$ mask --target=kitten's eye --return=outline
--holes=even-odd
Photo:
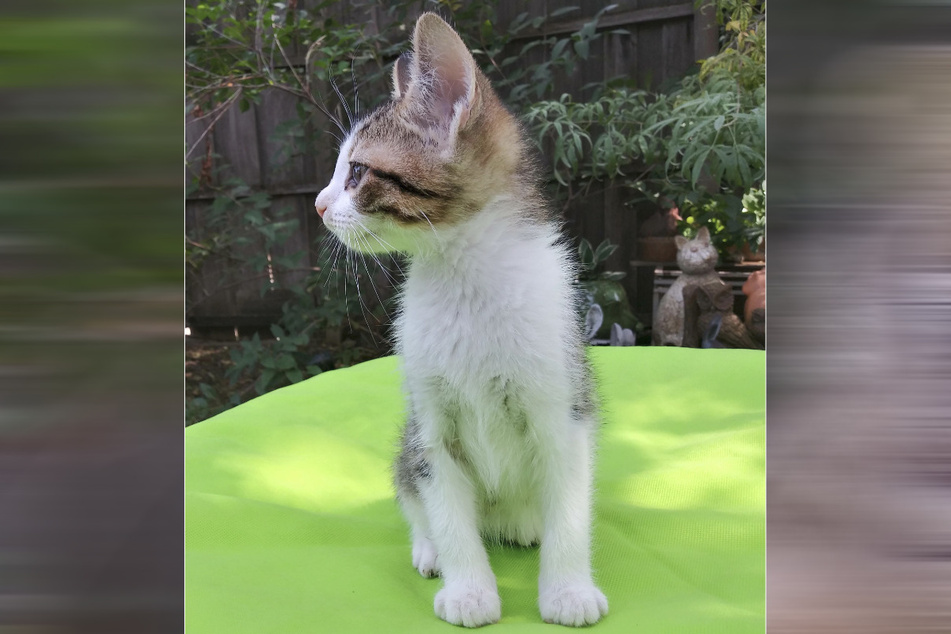
[[[368,169],[366,166],[358,163],[352,163],[350,172],[346,187],[348,189],[355,188],[361,181]]]

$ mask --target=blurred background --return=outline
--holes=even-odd
[[[768,370],[768,618],[770,632],[934,632],[951,630],[951,337],[951,9],[946,3],[774,2],[769,5],[768,119],[770,303]]]
[[[355,265],[362,280],[399,275],[396,262],[324,265],[310,248],[321,239],[317,224],[273,226],[305,215],[323,181],[317,167],[334,149],[316,103],[302,120],[296,104],[247,83],[229,110],[215,110],[235,92],[227,84],[209,109],[193,96],[232,73],[261,76],[252,45],[246,65],[193,57],[214,17],[168,2],[13,3],[3,5],[0,80],[0,261],[0,352],[0,626],[22,632],[172,632],[182,626],[182,425],[230,406],[231,376],[216,384],[202,374],[182,326],[204,341],[228,341],[226,369],[270,358],[272,376],[288,380],[385,351],[385,321],[366,308],[369,286],[332,295],[338,271]],[[943,2],[802,1],[770,3],[768,62],[769,251],[768,454],[768,626],[775,632],[948,632],[951,586],[951,432],[948,421],[951,368],[951,226],[948,214],[951,135],[951,15]],[[659,208],[661,234],[677,206],[676,230],[690,233],[688,218],[730,221],[729,207],[656,197],[652,184],[668,179],[686,190],[712,175],[683,170],[685,154],[623,187],[643,194],[625,216],[616,206],[628,202],[589,151],[612,121],[592,120],[580,104],[597,103],[645,142],[638,155],[657,150],[627,111],[644,114],[659,94],[688,96],[703,60],[720,52],[727,24],[690,6],[632,3],[598,14],[605,7],[526,3],[508,7],[443,2],[439,11],[454,15],[491,9],[511,20],[502,28],[469,33],[513,81],[499,89],[510,104],[546,103],[525,122],[545,149],[552,197],[562,202],[574,239],[588,239],[591,277],[620,272],[642,344],[660,261],[643,257],[643,229]],[[364,109],[380,95],[369,87],[402,45],[410,19],[377,6],[358,32],[343,27],[363,20],[364,5],[326,2],[326,56],[311,57],[322,105],[346,117],[328,81],[333,74],[348,104],[354,104],[348,50],[383,33],[376,52],[352,60]],[[233,322],[257,298],[259,314],[283,317],[294,279],[304,280],[323,321],[317,347],[301,360],[292,336],[281,351],[271,322]],[[219,233],[245,272],[239,278],[213,272]],[[295,81],[282,55],[305,57],[318,37],[300,49],[267,48],[281,82]],[[310,158],[295,148],[267,147],[279,122],[300,147],[325,148]],[[207,232],[207,213],[248,218],[241,226]],[[263,362],[254,381],[231,372],[245,399],[257,394]],[[274,176],[279,167],[307,178],[301,191]],[[275,120],[258,108],[272,98],[288,115]],[[229,148],[219,133],[226,125],[246,136]],[[533,61],[532,76],[518,75],[519,62],[502,63],[514,56]],[[217,303],[232,311],[217,323],[209,306]],[[703,39],[701,25],[715,24],[717,40]],[[605,237],[618,248],[594,257]],[[611,23],[614,12],[639,22]],[[540,37],[553,43],[521,49]],[[195,377],[183,386],[182,366]],[[653,95],[640,104],[638,89]]]
[[[0,272],[0,608],[0,630],[14,632],[167,632],[182,627],[182,378],[182,251],[181,102],[182,8],[171,3],[95,1],[91,2],[4,2],[0,22]]]

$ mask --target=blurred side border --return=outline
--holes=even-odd
[[[0,193],[0,532],[0,629],[26,632],[172,632],[183,628],[183,461],[181,436],[183,427],[183,169],[183,4],[156,0],[125,2],[94,0],[90,2],[4,3],[0,20]]]
[[[182,104],[183,5],[167,2],[13,3],[4,3],[0,47],[9,61],[0,68],[0,308],[0,471],[0,625],[47,632],[167,632],[182,628],[183,231]],[[948,591],[951,586],[949,380],[951,376],[951,234],[949,228],[951,121],[951,24],[948,3],[806,2],[773,1],[768,8],[769,303],[768,406],[768,631],[897,632],[938,631],[949,622]]]
[[[767,285],[769,311],[767,493],[767,623],[769,632],[945,632],[951,619],[951,433],[948,414],[951,396],[951,178],[951,7],[949,2],[806,2],[771,2],[768,7],[767,100],[768,238],[771,259]]]

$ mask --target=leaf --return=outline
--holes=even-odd
[[[594,259],[595,263],[599,263],[603,262],[611,256],[618,249],[619,245],[610,243],[608,240],[604,240],[596,249],[594,255]]]
[[[710,148],[708,148],[703,151],[701,156],[696,161],[694,164],[691,175],[691,183],[695,188],[698,182],[707,157],[710,152]]]
[[[278,370],[289,370],[296,367],[296,362],[290,354],[286,353],[282,353],[275,359],[274,368]]]
[[[563,39],[558,41],[555,45],[552,50],[551,57],[553,60],[559,58],[562,54],[565,48],[570,41],[569,39]]]
[[[586,39],[582,39],[574,42],[574,49],[578,56],[583,59],[587,59],[589,54],[589,41]]]
[[[613,10],[618,7],[618,4],[611,4],[604,7],[595,14],[594,21],[595,23],[605,13]]]
[[[590,243],[585,239],[581,239],[578,248],[580,263],[586,268],[594,264],[594,253]]]
[[[265,393],[276,373],[273,369],[265,369],[254,384],[255,391],[260,395]]]
[[[580,9],[580,7],[576,6],[568,6],[557,9],[550,14],[549,15],[550,18],[554,18]]]
[[[714,130],[719,131],[723,126],[725,119],[724,115],[720,115],[715,119],[714,124]]]
[[[214,387],[203,382],[199,384],[199,388],[201,392],[207,400],[211,401],[217,399],[218,395]]]

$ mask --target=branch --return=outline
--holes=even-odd
[[[231,97],[216,108],[219,112],[211,121],[196,141],[194,145],[186,152],[186,161],[191,156],[194,151],[201,143],[213,128],[217,122],[227,111],[239,97],[243,93],[243,88],[239,85]]]

